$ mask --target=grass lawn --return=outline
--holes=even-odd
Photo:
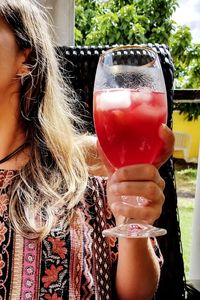
[[[188,201],[182,198],[178,200],[179,213],[180,219],[181,237],[183,249],[183,257],[185,269],[185,274],[187,279],[188,276],[190,261],[191,244],[192,240],[192,227],[193,207],[193,202],[189,201],[189,203],[186,202]]]
[[[186,278],[188,278],[188,276],[190,261],[191,246],[192,238],[192,222],[194,205],[194,201],[196,184],[197,166],[194,164],[191,165],[189,164],[175,163],[176,186],[177,184],[178,203],[180,221],[181,235],[183,250],[183,257],[184,261]]]

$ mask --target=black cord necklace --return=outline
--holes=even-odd
[[[28,143],[26,142],[24,143],[17,148],[12,152],[6,156],[2,159],[0,160],[0,164],[1,164],[7,161],[18,153],[26,147]]]

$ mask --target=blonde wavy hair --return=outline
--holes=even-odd
[[[15,179],[12,188],[10,206],[10,218],[13,225],[22,235],[31,238],[38,238],[42,239],[47,236],[57,219],[63,219],[64,214],[65,225],[67,225],[86,188],[88,175],[85,160],[84,153],[80,142],[82,137],[76,131],[73,124],[78,121],[72,112],[72,107],[74,104],[73,93],[69,87],[64,81],[59,68],[58,55],[53,44],[49,30],[48,17],[37,1],[33,0],[4,0],[0,2],[0,15],[10,26],[16,38],[16,42],[21,49],[31,49],[27,62],[30,72],[25,78],[21,88],[20,103],[21,116],[27,133],[27,140],[30,146],[30,159],[26,166],[20,170]]]

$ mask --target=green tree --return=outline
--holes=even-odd
[[[87,36],[91,30],[91,20],[97,15],[101,14],[102,12],[100,9],[98,1],[94,0],[75,0],[75,40],[77,44],[81,45],[85,45],[85,41]]]
[[[146,16],[148,19],[148,27],[146,28],[146,32],[145,36],[148,41],[148,42],[157,43],[168,43],[169,37],[172,30],[174,29],[175,23],[172,19],[172,15],[175,11],[178,5],[178,1],[176,0],[147,0],[145,1],[141,0],[137,0],[136,3],[137,9],[137,13]]]
[[[192,43],[192,37],[191,32],[189,27],[185,26],[177,26],[176,30],[171,35],[169,40],[169,44],[171,49],[171,54],[173,58],[176,68],[176,72],[175,74],[177,79],[176,82],[176,88],[182,87],[187,88],[196,88],[200,87],[200,44],[196,44]]]
[[[99,0],[76,0],[76,43],[88,45],[96,44],[101,45],[109,44],[144,43],[150,42],[168,43],[169,37],[175,23],[171,20],[171,16],[175,10],[177,5],[177,0],[134,0],[136,1],[128,0],[111,0],[107,2],[103,2]]]
[[[175,88],[200,88],[200,44],[196,44],[192,43],[192,38],[190,28],[186,26],[177,26],[175,31],[171,34],[170,38],[169,43],[171,50],[171,55],[172,55],[175,67]],[[185,115],[186,119],[190,121],[196,119],[200,116],[200,107],[199,103],[183,103],[178,106],[180,113]]]
[[[178,5],[178,0],[110,0],[105,2],[101,0],[75,0],[76,8],[76,19],[75,40],[77,45],[102,45],[151,43],[168,44],[170,48],[175,67],[176,88],[200,88],[200,44],[196,44],[192,43],[191,29],[186,26],[180,26],[173,21],[172,16]],[[183,112],[189,109],[187,115],[188,119],[192,119],[200,115],[200,107],[195,104],[181,106]]]

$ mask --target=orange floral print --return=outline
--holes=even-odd
[[[48,241],[52,243],[52,248],[53,252],[58,254],[62,259],[64,259],[67,252],[66,246],[65,244],[65,240],[61,240],[58,238],[49,237],[48,240]]]
[[[5,233],[7,232],[7,228],[5,226],[3,222],[0,222],[0,246],[2,244],[5,239]]]
[[[44,282],[44,287],[47,288],[48,288],[51,283],[52,285],[52,283],[57,281],[58,279],[59,272],[63,270],[63,266],[60,266],[56,267],[56,266],[52,264],[50,268],[45,270],[46,276],[43,276],[42,279],[43,284]]]
[[[45,299],[50,300],[62,300],[62,298],[57,296],[57,293],[52,294],[54,295],[47,294],[45,295]]]
[[[9,200],[7,194],[2,194],[0,197],[0,216],[3,217],[4,212],[7,211],[7,206],[9,202]]]
[[[1,170],[0,173],[0,187],[2,187],[3,185],[4,188],[9,185],[11,184],[12,179],[14,175],[14,171],[7,171]]]
[[[0,276],[2,276],[3,275],[2,270],[5,265],[5,264],[2,258],[2,256],[0,253]]]
[[[111,247],[115,247],[117,242],[117,238],[115,237],[109,237],[109,243]]]
[[[113,215],[112,211],[111,211],[110,207],[107,206],[105,210],[106,219],[112,219]]]

